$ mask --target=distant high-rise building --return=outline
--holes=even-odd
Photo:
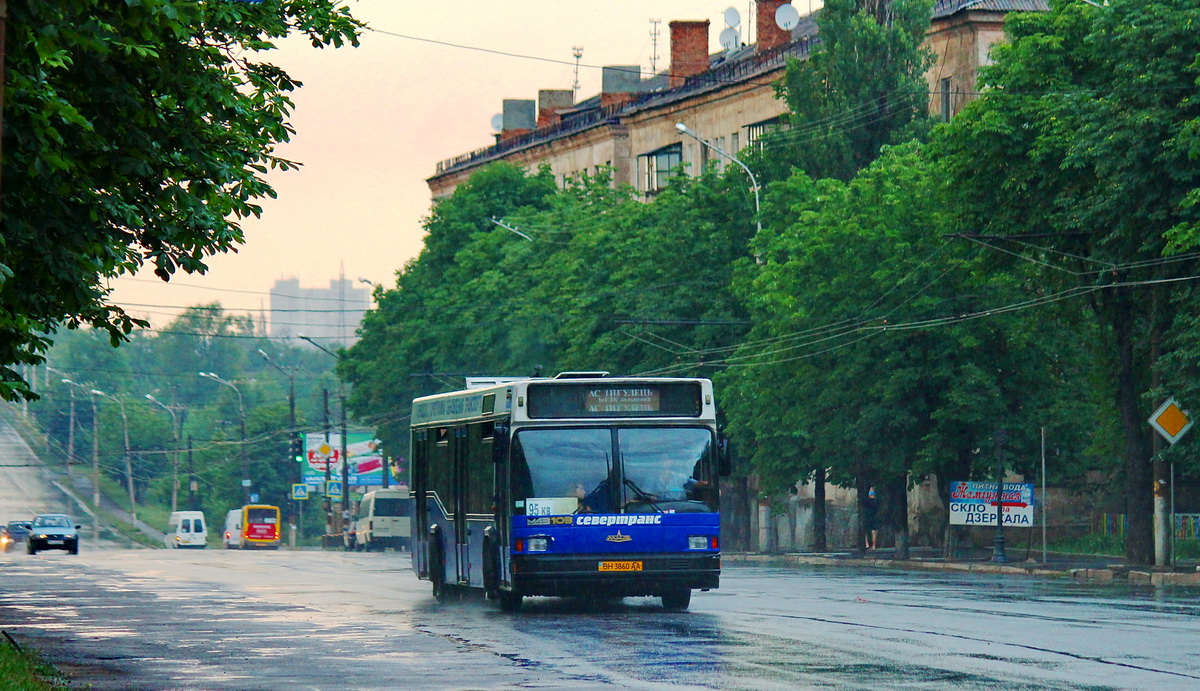
[[[372,303],[370,290],[365,287],[357,287],[352,281],[344,278],[330,280],[330,288],[302,288],[298,278],[277,280],[270,292],[270,336],[274,338],[290,338],[302,335],[318,341],[323,345],[348,347],[357,342],[356,331],[366,311],[370,309]]]

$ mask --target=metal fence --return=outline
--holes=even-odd
[[[1093,531],[1102,535],[1124,537],[1126,530],[1126,515],[1106,513],[1095,516],[1093,523]],[[1176,513],[1174,526],[1175,538],[1181,540],[1195,540],[1200,539],[1200,514],[1190,513]]]

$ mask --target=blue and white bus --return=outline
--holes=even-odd
[[[433,584],[433,595],[442,600],[459,588],[480,588],[508,612],[519,608],[523,597],[536,595],[602,597],[659,596],[667,610],[686,610],[693,590],[718,588],[720,571],[719,477],[728,474],[729,458],[726,442],[718,435],[712,383],[705,379],[659,378],[613,378],[599,373],[564,373],[552,379],[493,380],[483,387],[417,398],[412,409],[414,571]]]

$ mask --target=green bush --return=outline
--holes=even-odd
[[[54,668],[39,661],[32,654],[19,652],[5,639],[0,638],[0,680],[3,680],[3,688],[7,691],[56,691],[69,689],[62,678]]]

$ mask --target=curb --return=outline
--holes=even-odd
[[[722,554],[722,562],[734,563],[771,565],[868,567],[912,570],[1017,575],[1043,578],[1064,579],[1090,583],[1110,583],[1116,581],[1123,571],[1106,568],[1084,568],[1056,569],[1034,566],[1009,565],[973,562],[954,562],[923,560],[901,560],[870,558],[841,558],[817,555],[789,554],[773,555],[740,553],[734,554]],[[1194,573],[1176,572],[1154,572],[1130,570],[1128,574],[1128,583],[1132,585],[1161,586],[1200,586],[1200,571]]]

